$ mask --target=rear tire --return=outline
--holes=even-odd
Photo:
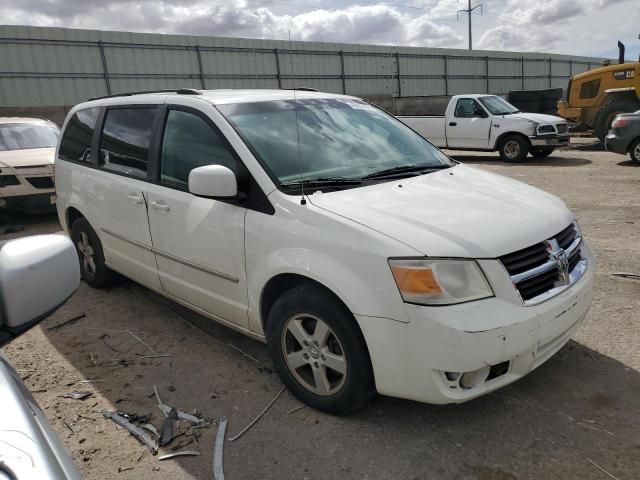
[[[308,284],[296,287],[286,292],[275,302],[268,315],[266,330],[268,345],[275,367],[286,386],[299,400],[321,411],[339,415],[347,415],[362,409],[375,395],[371,364],[366,344],[351,312],[330,293],[320,288]]]
[[[621,113],[630,113],[640,108],[640,102],[629,98],[615,98],[604,103],[596,115],[594,121],[594,132],[601,142],[604,143],[606,135],[607,135],[615,116]]]
[[[631,144],[629,151],[630,158],[637,163],[640,164],[640,138],[639,138],[634,141]]]
[[[96,233],[85,218],[81,217],[73,222],[71,233],[71,238],[76,248],[78,254],[82,279],[88,284],[94,288],[102,288],[111,285],[117,278],[117,274],[106,266],[104,262],[104,256],[101,243]]]
[[[509,135],[500,141],[499,150],[500,156],[503,161],[512,162],[520,162],[526,159],[529,149],[529,143],[525,138],[519,135]]]
[[[536,147],[532,147],[529,152],[533,157],[538,158],[542,158],[547,157],[551,155],[555,149],[555,148]]]

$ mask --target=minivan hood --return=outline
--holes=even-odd
[[[509,115],[507,117],[528,120],[541,124],[547,124],[566,123],[566,119],[556,116],[544,114],[522,112]]]
[[[33,167],[46,165],[50,165],[54,163],[55,147],[49,148],[26,149],[14,150],[0,151],[0,167]]]
[[[574,217],[561,200],[541,190],[508,178],[463,165],[459,165],[452,168],[420,176],[363,187],[327,193],[316,193],[308,197],[313,205],[369,227],[397,240],[429,256],[485,258],[494,258],[526,247],[551,237],[569,225]]]

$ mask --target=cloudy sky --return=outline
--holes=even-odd
[[[466,0],[177,0],[170,1],[155,0],[0,0],[0,23],[147,32],[281,39],[308,40],[318,41],[463,48],[467,47],[467,17],[463,12],[457,17],[457,10],[466,8]],[[616,41],[620,39],[627,44],[627,56],[636,58],[640,50],[640,0],[483,0],[483,13],[478,9],[473,17],[474,48],[519,51],[535,51],[584,55],[617,57]],[[478,4],[481,0],[473,0],[472,5]]]

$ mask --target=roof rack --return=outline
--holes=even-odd
[[[178,89],[165,89],[155,90],[141,91],[127,92],[109,95],[97,97],[90,98],[89,101],[104,99],[138,95],[144,94],[161,93],[173,93],[183,95],[201,95],[202,93],[196,89],[186,88],[180,88]]]
[[[318,92],[318,90],[314,88],[308,87],[295,87],[297,88],[293,88],[285,89],[286,90],[292,90],[301,91],[314,92]]]

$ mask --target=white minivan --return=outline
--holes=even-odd
[[[345,414],[361,408],[375,393],[440,404],[464,402],[515,381],[546,361],[566,343],[586,315],[591,302],[595,266],[592,252],[583,239],[575,217],[559,198],[523,183],[457,163],[392,116],[358,98],[309,91],[231,90],[204,91],[184,89],[95,99],[72,108],[65,122],[55,168],[59,219],[77,247],[84,281],[95,287],[106,286],[119,273],[207,317],[267,343],[275,365],[286,386],[302,401],[327,412]]]

